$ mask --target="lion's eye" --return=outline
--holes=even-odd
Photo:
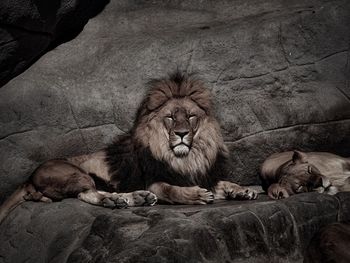
[[[166,116],[166,119],[173,121],[174,120],[172,116]]]
[[[308,173],[311,174],[312,174],[312,167],[310,166],[308,166]]]
[[[189,120],[192,120],[196,118],[196,115],[190,115],[189,118]]]

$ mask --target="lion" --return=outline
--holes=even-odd
[[[70,197],[75,197],[90,204],[113,208],[130,206],[153,205],[158,200],[172,204],[205,204],[212,203],[214,199],[257,199],[257,192],[246,187],[224,180],[228,174],[228,149],[224,142],[218,122],[214,116],[210,92],[203,83],[192,75],[182,74],[177,72],[166,78],[153,80],[149,84],[149,90],[138,110],[133,127],[127,135],[118,138],[104,149],[95,153],[63,159],[49,160],[37,168],[28,181],[15,192],[4,204],[0,212],[3,218],[13,207],[26,200],[30,200],[48,202],[57,201]],[[96,180],[105,183],[104,192],[96,187]]]
[[[289,151],[288,152],[276,153],[267,158],[262,165],[260,172],[264,190],[267,191],[269,197],[273,199],[283,199],[295,194],[313,191],[333,195],[340,191],[350,191],[350,158],[344,158],[334,154],[325,152],[313,152]]]

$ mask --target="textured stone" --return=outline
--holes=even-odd
[[[76,36],[83,28],[89,18],[97,14],[106,4],[108,0],[97,1],[93,0],[84,1],[54,0],[48,2],[44,0],[27,0],[23,1],[9,0],[4,0],[0,2],[0,86],[4,84],[12,78],[19,74],[29,66],[44,53],[48,50],[59,44]]]
[[[350,2],[346,0],[267,0],[167,1],[161,0],[149,1],[131,0],[111,1],[99,15],[87,21],[106,1],[55,1],[48,4],[44,1],[4,1],[0,2],[0,83],[4,83],[36,61],[32,66],[0,88],[0,203],[20,184],[26,180],[39,163],[51,158],[69,156],[96,151],[111,141],[115,135],[124,134],[132,125],[137,108],[146,90],[145,83],[151,78],[161,77],[176,69],[198,72],[211,91],[225,139],[231,151],[231,179],[244,184],[259,184],[258,172],[260,164],[271,153],[294,149],[317,151],[329,151],[350,157],[350,64],[349,60],[350,30]],[[0,228],[0,262],[199,262],[301,262],[304,250],[312,236],[324,225],[333,222],[350,220],[348,193],[340,193],[335,197],[313,194],[296,196],[284,201],[269,201],[262,195],[257,202],[223,202],[206,206],[161,206],[112,211],[73,200],[50,204],[26,203],[14,210]],[[60,44],[76,35],[84,27],[83,31],[71,41]]]
[[[0,89],[0,151],[6,153],[0,155],[1,200],[29,176],[35,166],[46,159],[95,151],[111,141],[114,136],[128,131],[132,125],[136,110],[146,90],[145,84],[149,79],[163,76],[179,67],[184,70],[198,72],[213,93],[218,117],[221,121],[224,135],[231,150],[231,178],[242,184],[257,184],[259,166],[266,157],[274,152],[295,149],[318,151],[330,151],[349,157],[350,141],[350,89],[349,84],[350,2],[345,0],[283,1],[279,0],[261,1],[172,1],[124,1],[110,2],[101,14],[90,20],[80,35],[71,41],[58,46],[40,58],[32,67]],[[15,30],[42,32],[36,39],[36,44],[26,46],[39,49],[42,41],[47,46],[46,34],[69,35],[70,28],[83,28],[69,22],[71,17],[77,17],[86,22],[89,14],[96,9],[96,1],[89,1],[89,8],[75,1],[63,1],[47,9],[48,14],[39,12],[47,5],[43,1],[27,2],[28,9],[8,1],[3,1],[0,16],[6,23],[15,25]],[[2,54],[18,54],[16,44],[11,39],[12,34],[6,29],[1,32],[4,45],[15,46]],[[1,65],[22,67],[6,58]],[[56,7],[59,12],[54,16],[50,16]],[[28,51],[31,56],[37,52]]]
[[[218,201],[211,205],[200,206],[172,205],[174,206],[158,205],[151,207],[114,210],[93,206],[74,199],[67,199],[61,202],[47,204],[28,202],[15,209],[3,223],[0,229],[0,262],[204,262],[302,262],[305,247],[320,228],[329,223],[337,222],[337,213],[343,213],[343,206],[339,205],[336,197],[314,193],[297,195],[283,201],[269,201],[265,195],[261,195],[257,201]],[[342,193],[343,198],[349,198],[349,193]],[[343,220],[350,220],[348,215]]]

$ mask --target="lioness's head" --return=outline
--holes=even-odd
[[[275,199],[285,198],[289,196],[294,194],[315,191],[319,192],[323,192],[330,187],[330,183],[328,179],[320,173],[319,169],[310,163],[309,164],[307,154],[299,151],[294,151],[291,161],[286,163],[280,167],[278,172],[279,178],[278,183],[273,184],[269,187],[268,192],[269,196]]]
[[[149,147],[152,154],[156,159],[166,162],[177,172],[192,175],[205,174],[215,161],[219,152],[226,156],[228,152],[221,134],[219,125],[213,114],[210,92],[205,88],[203,83],[193,77],[177,73],[166,79],[153,80],[150,84],[150,89],[139,110],[134,130],[134,137],[145,147]]]

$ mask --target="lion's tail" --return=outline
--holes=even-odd
[[[0,207],[0,225],[2,222],[11,211],[15,208],[22,203],[26,201],[24,197],[28,192],[28,183],[27,183],[18,187],[17,190],[13,193],[11,195]]]

